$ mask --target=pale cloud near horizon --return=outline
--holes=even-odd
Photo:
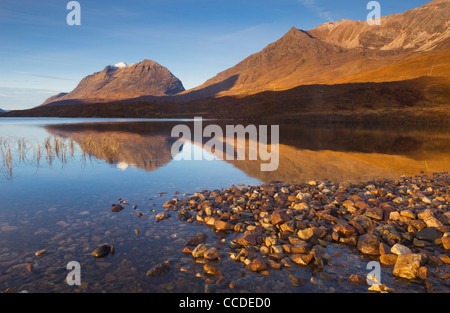
[[[73,79],[62,77],[46,75],[37,74],[33,73],[25,72],[16,72],[23,75],[35,77],[42,78],[58,80],[63,80],[72,81]]]
[[[0,86],[0,108],[8,110],[25,109],[39,105],[46,99],[49,97],[59,93],[59,91],[52,90],[48,89],[30,88],[22,88],[8,87]]]
[[[324,9],[319,5],[317,4],[317,0],[297,0],[298,2],[306,7],[311,10],[315,12],[319,17],[324,19],[328,22],[332,22],[335,20],[331,17],[331,13],[328,11]]]

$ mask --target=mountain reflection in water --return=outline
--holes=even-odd
[[[402,175],[412,176],[423,172],[427,173],[447,171],[450,164],[450,132],[430,129],[383,129],[353,128],[348,126],[310,127],[310,126],[291,125],[280,125],[279,164],[278,170],[271,172],[262,172],[260,168],[261,160],[250,161],[248,148],[254,146],[246,139],[246,160],[223,160],[262,182],[279,181],[300,182],[312,180],[328,180],[340,182],[360,182],[374,179],[389,178],[395,179]],[[172,128],[181,122],[110,122],[106,123],[58,124],[45,126],[51,135],[70,138],[78,144],[84,153],[96,158],[104,160],[122,169],[132,166],[151,171],[166,165],[172,160],[171,147],[177,139],[171,137]],[[203,122],[203,128],[209,124],[218,124],[224,131],[227,124],[239,123],[235,121],[229,122]],[[202,142],[190,142],[201,148],[211,138],[204,138]],[[189,127],[193,132],[193,122],[182,122]],[[239,148],[235,142],[235,152]],[[269,135],[268,143],[272,142]],[[221,157],[216,150],[216,156]]]

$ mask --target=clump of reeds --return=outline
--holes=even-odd
[[[45,139],[43,143],[32,143],[23,138],[5,137],[0,137],[0,147],[1,165],[0,172],[10,180],[12,180],[13,172],[13,166],[14,162],[25,163],[35,163],[38,168],[40,167],[42,157],[45,155],[48,165],[52,166],[55,158],[57,158],[63,165],[67,163],[70,157],[74,158],[75,152],[75,144],[72,138],[68,139],[62,138],[55,136],[50,136]]]

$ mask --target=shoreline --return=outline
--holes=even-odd
[[[215,232],[229,237],[234,233],[234,238],[225,242],[217,242],[217,248],[210,244],[205,244],[205,235],[200,232],[197,237],[187,240],[183,253],[193,258],[194,263],[204,264],[204,270],[217,283],[222,280],[220,266],[215,263],[220,257],[220,247],[228,248],[226,257],[241,264],[245,270],[268,276],[273,272],[296,267],[308,268],[319,272],[333,265],[334,255],[330,256],[326,250],[328,246],[337,245],[351,248],[391,272],[394,279],[400,279],[406,282],[411,281],[425,286],[427,292],[433,292],[436,284],[447,287],[450,276],[448,271],[450,242],[450,214],[448,210],[450,203],[450,173],[445,172],[429,175],[421,175],[393,180],[388,179],[356,184],[312,181],[300,184],[278,182],[257,186],[233,186],[223,190],[201,191],[192,196],[169,200],[164,204],[165,210],[156,216],[156,222],[162,222],[171,216],[170,211],[177,211],[176,216],[180,221],[207,226]],[[339,278],[351,284],[367,286],[368,291],[383,292],[396,292],[390,287],[374,281],[371,287],[367,278],[357,274]],[[290,277],[292,285],[301,284],[297,277]],[[228,288],[236,289],[236,282],[230,281]]]

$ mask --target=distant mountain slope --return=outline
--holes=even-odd
[[[147,95],[158,96],[173,95],[185,90],[181,81],[177,78],[166,68],[151,60],[145,60],[137,64],[127,65],[121,62],[113,66],[107,66],[103,71],[95,73],[84,78],[72,92],[66,94],[62,93],[47,99],[43,104],[48,104],[57,101],[64,101],[70,103],[70,100],[79,100],[84,102],[117,100],[137,97]]]
[[[293,28],[284,36],[261,51],[250,56],[235,66],[220,73],[200,86],[183,93],[187,99],[209,96],[244,95],[270,90],[284,90],[302,85],[315,84],[331,84],[352,82],[383,81],[393,81],[416,78],[425,75],[435,76],[440,75],[449,76],[448,65],[450,53],[450,0],[436,0],[419,8],[382,18],[382,24],[378,26],[370,26],[367,22],[343,20],[339,22],[324,24],[310,31],[304,31]],[[377,79],[370,79],[378,70]],[[411,67],[411,64],[419,64],[420,70],[415,66]]]

